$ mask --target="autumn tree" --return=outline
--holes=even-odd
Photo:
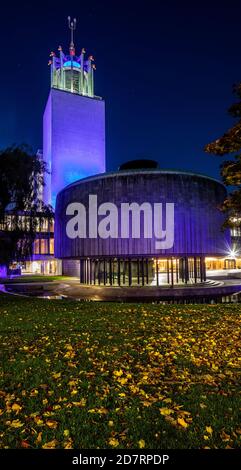
[[[236,121],[233,127],[228,130],[223,136],[205,146],[205,151],[208,153],[223,157],[230,156],[230,158],[225,160],[220,166],[223,183],[229,188],[228,195],[221,208],[227,215],[226,226],[232,226],[237,225],[237,218],[240,218],[241,210],[241,83],[233,86],[233,92],[237,100],[228,110],[228,112]]]
[[[0,265],[7,265],[12,261],[24,260],[32,254],[34,240],[36,236],[36,230],[38,230],[44,218],[52,219],[53,215],[51,207],[44,204],[41,197],[41,193],[44,183],[44,175],[46,172],[46,166],[42,159],[37,155],[33,154],[29,148],[25,144],[20,146],[13,146],[4,150],[0,151]]]

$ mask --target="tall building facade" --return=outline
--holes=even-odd
[[[61,47],[58,48],[58,57],[53,51],[49,62],[51,73],[51,86],[43,117],[43,151],[38,151],[39,156],[46,162],[49,173],[45,177],[45,185],[42,189],[41,197],[46,204],[51,204],[55,209],[55,202],[58,192],[68,185],[82,178],[105,172],[105,101],[100,97],[95,95],[94,88],[94,72],[95,68],[93,56],[86,57],[85,49],[80,50],[80,55],[76,55],[73,37],[76,26],[76,20],[71,21],[68,17],[71,39],[68,55],[64,53]],[[23,264],[23,272],[29,272],[47,274],[62,274],[62,262],[54,258],[54,227],[52,223],[51,227],[41,227],[35,241],[32,258]],[[63,271],[76,273],[73,263]]]
[[[81,178],[105,172],[105,103],[102,98],[94,95],[94,72],[95,68],[92,55],[85,59],[85,50],[82,49],[80,55],[76,55],[73,39],[73,35],[76,25],[76,21],[69,18],[69,25],[71,32],[71,39],[69,52],[66,56],[60,46],[58,58],[53,51],[49,64],[51,68],[51,87],[43,118],[43,158],[47,165],[49,170],[44,191],[44,201],[54,207],[57,193],[66,186]]]

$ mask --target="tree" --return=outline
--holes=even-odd
[[[237,100],[228,110],[229,114],[236,119],[236,124],[226,132],[223,136],[211,143],[205,146],[204,150],[208,153],[220,156],[231,155],[232,159],[226,160],[220,165],[222,179],[225,185],[230,189],[228,195],[221,208],[222,211],[227,213],[227,218],[224,225],[231,227],[240,225],[241,203],[241,83],[234,85],[233,90]]]
[[[13,146],[0,152],[0,265],[7,265],[12,261],[16,261],[23,260],[31,256],[33,249],[33,243],[36,236],[36,230],[39,230],[44,219],[53,219],[53,212],[51,207],[44,204],[41,198],[41,191],[44,185],[44,176],[47,170],[46,165],[40,157],[32,153],[29,147],[25,145]]]

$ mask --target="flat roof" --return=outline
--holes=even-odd
[[[94,175],[80,179],[64,187],[58,194],[67,189],[75,186],[82,183],[94,180],[102,179],[115,176],[126,176],[136,174],[171,174],[191,176],[198,177],[210,180],[219,184],[225,187],[225,185],[219,180],[201,173],[195,173],[191,171],[177,170],[166,169],[168,170],[160,169],[156,169],[150,168],[152,169],[138,169],[122,170],[111,172],[107,172]]]

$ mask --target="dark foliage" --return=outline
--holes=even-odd
[[[220,165],[222,179],[224,183],[229,189],[229,193],[221,208],[225,212],[227,212],[227,219],[225,225],[228,226],[240,225],[241,203],[241,83],[234,85],[233,90],[237,100],[228,110],[228,113],[238,122],[221,137],[205,146],[205,152],[222,157],[226,155],[230,155],[231,159],[225,161]]]
[[[26,145],[9,147],[0,152],[0,264],[8,264],[10,261],[24,259],[30,256],[32,253],[33,242],[36,236],[36,232],[46,218],[53,219],[52,207],[44,205],[41,198],[41,193],[44,183],[44,175],[47,171],[46,166],[40,157],[32,153],[30,149]]]

